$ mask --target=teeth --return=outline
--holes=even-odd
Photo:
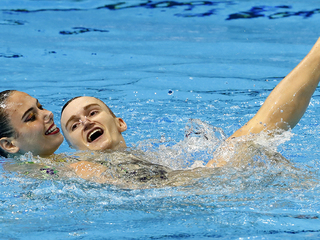
[[[91,137],[91,136],[97,132],[101,131],[98,129],[94,130],[89,136],[90,139]]]
[[[57,129],[57,126],[56,125],[52,126],[48,131],[47,129],[46,135],[47,135],[53,132]]]
[[[94,141],[92,139],[92,137],[95,135],[93,134],[100,133],[102,134],[102,130],[100,129],[95,129],[97,130],[92,131],[88,137],[88,141],[90,142]]]

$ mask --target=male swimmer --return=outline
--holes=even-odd
[[[233,144],[231,140],[239,137],[250,136],[252,137],[261,132],[273,132],[277,129],[284,130],[292,129],[299,121],[305,112],[313,93],[318,85],[320,78],[320,37],[311,50],[303,60],[275,87],[255,116],[228,138],[225,142],[230,142],[231,148]],[[61,127],[65,137],[71,147],[81,150],[96,150],[117,149],[126,147],[125,141],[121,133],[127,129],[127,126],[123,119],[117,118],[109,108],[99,99],[92,97],[77,97],[67,102],[62,110],[61,117]],[[208,162],[207,167],[217,167],[222,166],[226,163],[222,156]]]

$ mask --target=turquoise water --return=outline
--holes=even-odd
[[[37,98],[48,109],[52,110],[58,124],[62,105],[70,98],[79,95],[95,96],[105,100],[115,113],[127,122],[128,128],[124,136],[129,146],[144,150],[148,156],[157,155],[160,163],[172,165],[176,168],[187,166],[195,160],[209,161],[212,152],[212,146],[222,140],[207,141],[199,136],[196,142],[191,142],[185,138],[190,119],[197,119],[211,126],[221,128],[227,137],[252,117],[277,83],[295,67],[311,48],[319,36],[320,6],[319,1],[268,1],[266,6],[257,1],[106,1],[99,0],[59,1],[0,1],[0,90],[13,89],[24,91]],[[296,128],[289,134],[282,136],[269,147],[277,146],[277,150],[299,169],[269,165],[221,170],[210,177],[196,181],[184,187],[168,187],[159,189],[125,190],[113,186],[90,183],[78,179],[64,180],[37,180],[0,170],[0,239],[246,239],[319,238],[319,220],[320,204],[318,199],[319,191],[319,92],[317,88],[306,113]],[[73,151],[64,142],[58,153]],[[212,134],[214,130],[210,128],[205,130]]]

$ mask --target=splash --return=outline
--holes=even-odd
[[[199,161],[206,162],[211,159],[213,154],[226,138],[226,136],[221,128],[215,127],[198,119],[190,119],[185,127],[185,137],[181,142],[177,142],[169,138],[161,137],[161,139],[153,139],[142,141],[133,146],[136,149],[140,149],[148,160],[154,163],[163,165],[175,170],[179,170],[191,167],[196,161],[198,165]]]

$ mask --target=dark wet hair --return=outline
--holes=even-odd
[[[81,97],[88,97],[86,96],[78,96],[73,98],[69,100],[68,100],[62,108],[61,113],[61,117],[64,110],[67,106],[68,105],[74,100]],[[114,118],[116,118],[115,114],[113,112],[103,101],[98,98],[95,98],[98,100],[106,106],[110,113]]]
[[[16,91],[17,90],[7,90],[0,92],[0,139],[4,137],[16,137],[17,134],[11,123],[10,119],[7,112],[6,111],[6,106],[7,100],[12,94],[12,93]],[[0,147],[0,155],[4,157],[8,157],[8,153]]]

